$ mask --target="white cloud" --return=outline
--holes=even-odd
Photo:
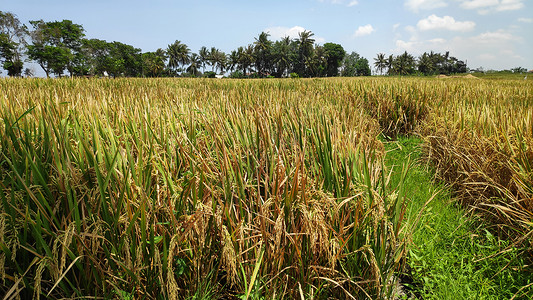
[[[518,18],[519,23],[520,22],[527,23],[533,23],[533,18]]]
[[[482,53],[477,56],[477,58],[483,61],[490,61],[496,59],[496,56],[492,54],[486,53]]]
[[[465,9],[481,9],[500,4],[499,3],[499,0],[467,0],[461,2],[460,7],[461,7]]]
[[[523,0],[501,0],[500,4],[496,7],[496,10],[499,11],[518,10],[524,7]]]
[[[300,26],[295,26],[290,28],[286,27],[278,26],[277,27],[273,27],[267,28],[263,31],[269,33],[271,37],[273,40],[277,40],[281,39],[285,37],[288,37],[292,39],[297,38],[299,37],[299,33],[305,31],[306,29]]]
[[[360,3],[356,0],[347,1],[345,0],[319,0],[319,1],[324,3],[338,4],[342,5],[346,4],[346,6],[351,7],[359,4]]]
[[[476,10],[480,14],[486,14],[492,12],[496,12],[516,10],[522,9],[524,6],[524,0],[458,0],[461,1],[460,6],[461,8],[466,9]]]
[[[279,40],[283,38],[288,37],[291,39],[295,39],[299,38],[299,33],[308,30],[303,27],[299,26],[295,26],[290,28],[281,26],[278,26],[274,27],[270,27],[263,30],[265,32],[270,34],[270,39],[273,40]],[[316,43],[321,44],[325,42],[325,39],[322,37],[316,36],[311,37],[314,39]]]
[[[408,39],[398,38],[394,40],[395,44],[395,48],[390,50],[395,54],[400,54],[406,51],[415,56],[421,55],[424,52],[434,51],[441,53],[449,51],[451,55],[461,60],[467,61],[468,66],[471,68],[482,66],[489,69],[507,69],[514,66],[523,65],[526,60],[522,50],[523,48],[524,38],[514,35],[509,30],[499,29],[501,30],[489,31],[471,36],[457,36],[449,39],[437,38],[426,39],[418,37],[417,32]]]
[[[399,23],[395,23],[397,24],[394,24],[392,28],[393,29],[393,33],[394,32],[399,28],[401,24]]]
[[[434,30],[442,30],[459,31],[464,32],[473,30],[476,24],[471,21],[456,21],[453,17],[449,16],[439,17],[433,14],[425,19],[420,20],[417,24],[417,28],[423,31]]]
[[[432,44],[445,44],[446,42],[446,40],[442,38],[433,38],[435,39],[431,39],[428,41]]]
[[[501,51],[501,54],[507,56],[507,57],[511,57],[515,59],[523,60],[524,58],[521,56],[517,54],[512,50],[506,49],[505,49]]]
[[[359,37],[369,35],[376,30],[369,24],[368,24],[364,26],[359,26],[357,30],[355,31],[354,35],[355,37]]]
[[[433,38],[435,39],[425,40],[412,39],[408,41],[398,40],[397,39],[395,43],[397,48],[393,52],[400,53],[406,51],[416,55],[418,55],[425,51],[429,51],[436,50],[440,51],[440,49],[446,48],[448,41],[442,38]]]
[[[417,12],[420,10],[428,10],[445,7],[449,4],[444,0],[406,0],[405,5],[408,9],[412,11]]]
[[[415,50],[416,42],[412,41],[395,40],[397,41],[395,42],[397,49],[394,51],[396,52],[400,52],[404,51],[413,52],[414,48]]]
[[[324,42],[326,41],[325,38],[319,37],[314,36],[315,42],[315,43],[320,44],[326,43]]]
[[[521,39],[504,30],[501,29],[496,31],[482,33],[469,39],[474,43],[479,44],[484,44],[499,45],[503,47],[509,42],[514,41],[520,41]]]

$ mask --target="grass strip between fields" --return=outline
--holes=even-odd
[[[393,187],[400,178],[401,165],[411,159],[411,168],[405,182],[407,191],[411,201],[407,210],[408,216],[408,224],[414,224],[418,217],[412,237],[412,246],[408,256],[408,274],[403,280],[406,298],[439,299],[512,299],[533,299],[533,287],[529,284],[533,283],[532,269],[524,257],[522,249],[510,247],[509,242],[498,238],[489,230],[490,226],[456,204],[449,189],[434,182],[431,168],[421,162],[420,146],[421,140],[417,138],[401,138],[397,141],[386,143],[387,155],[386,164],[394,170],[391,180]],[[427,200],[436,194],[433,200],[426,205]]]

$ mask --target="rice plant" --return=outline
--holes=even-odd
[[[524,82],[455,79],[381,78],[356,79],[335,78],[300,80],[107,79],[0,79],[0,240],[1,292],[10,298],[53,298],[77,297],[186,299],[193,298],[314,298],[391,299],[398,293],[398,275],[403,270],[409,237],[404,216],[409,200],[401,180],[393,186],[389,180],[391,171],[384,167],[385,150],[378,137],[393,138],[399,135],[417,134],[423,137],[426,158],[436,167],[439,177],[452,185],[464,203],[483,213],[517,244],[531,243],[533,208],[531,168],[533,157],[532,85]]]
[[[436,166],[440,178],[453,185],[460,199],[479,213],[483,213],[499,232],[505,236],[514,237],[519,243],[526,241],[531,245],[533,230],[532,224],[533,216],[533,181],[531,165],[533,161],[533,86],[528,82],[504,80],[500,81],[481,81],[453,82],[454,93],[437,106],[432,106],[429,119],[420,130],[425,140],[425,150],[427,158]]]
[[[0,83],[1,97],[0,157],[1,213],[0,222],[2,278],[0,289],[8,298],[119,297],[181,299],[202,297],[257,298],[317,297],[390,298],[396,291],[397,275],[402,269],[406,248],[406,234],[402,221],[407,199],[400,186],[391,187],[382,163],[383,147],[377,138],[380,133],[379,123],[368,116],[358,103],[346,101],[346,90],[337,81],[282,81],[147,80],[143,79],[90,80],[83,79],[31,80],[3,79]],[[347,84],[359,88],[364,83],[355,81]]]

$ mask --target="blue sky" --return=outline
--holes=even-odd
[[[417,56],[426,51],[444,52],[449,50],[451,55],[467,61],[469,68],[507,69],[519,66],[533,70],[533,1],[529,0],[309,0],[232,1],[208,0],[183,1],[155,0],[0,0],[0,10],[14,13],[23,21],[42,19],[46,21],[69,19],[83,26],[87,37],[123,42],[148,51],[164,48],[176,40],[184,41],[194,53],[202,46],[216,47],[228,53],[238,47],[252,43],[257,35],[263,31],[269,32],[273,41],[287,35],[296,37],[298,32],[305,29],[313,32],[318,43],[333,42],[341,44],[347,52],[355,51],[372,61],[377,53],[399,54],[405,51]]]

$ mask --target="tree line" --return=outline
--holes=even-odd
[[[303,31],[294,39],[287,37],[274,41],[269,39],[270,35],[265,32],[260,33],[251,44],[239,47],[227,54],[215,47],[201,47],[197,53],[193,53],[186,44],[178,40],[162,49],[151,52],[142,52],[139,48],[116,41],[110,42],[98,39],[87,39],[82,25],[76,24],[69,20],[46,22],[42,20],[30,21],[28,26],[21,23],[13,13],[0,11],[0,58],[3,67],[9,76],[31,76],[33,71],[24,68],[24,62],[32,61],[38,64],[49,78],[52,74],[58,77],[67,75],[74,76],[151,77],[196,77],[200,76],[213,77],[217,74],[227,74],[234,78],[257,77],[322,77],[345,76],[371,76],[371,70],[369,61],[355,52],[348,54],[341,45],[334,43],[316,44],[312,31]],[[464,73],[468,70],[466,64],[447,53],[425,53],[417,58],[406,52],[397,56],[380,53],[374,59],[373,65],[379,74],[395,75]]]

